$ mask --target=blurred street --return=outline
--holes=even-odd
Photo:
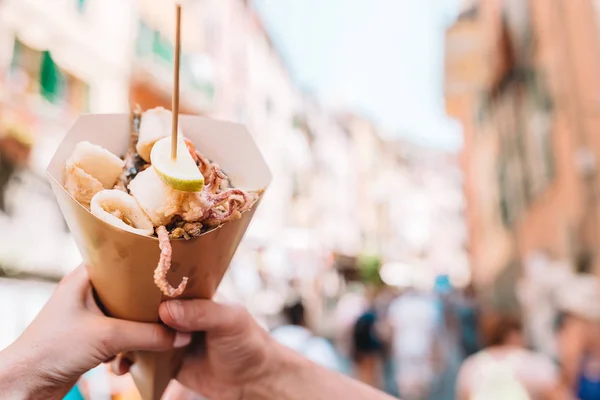
[[[242,303],[276,339],[315,361],[407,400],[446,399],[600,399],[600,256],[600,174],[600,1],[588,0],[398,0],[396,5],[356,0],[324,6],[244,0],[184,0],[180,111],[246,125],[275,176],[220,287],[218,297]],[[46,178],[46,167],[65,133],[81,113],[129,113],[132,108],[171,107],[174,30],[174,0],[1,0],[0,11],[0,350],[15,340],[34,318],[63,276],[83,262]],[[84,375],[70,399],[140,399],[130,376],[116,378],[104,364]],[[190,392],[174,387],[170,399],[201,399]],[[398,21],[385,18],[393,10],[403,14]],[[404,67],[395,69],[394,56]]]

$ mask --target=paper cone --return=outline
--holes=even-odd
[[[154,283],[153,273],[158,261],[160,252],[156,238],[137,235],[117,228],[97,218],[75,200],[62,186],[65,162],[78,142],[86,140],[104,147],[117,155],[124,155],[128,146],[131,127],[129,114],[85,115],[79,118],[61,143],[48,168],[51,184],[63,214],[87,266],[91,281],[104,308],[113,317],[144,322],[158,322],[158,306],[165,299]],[[184,276],[189,276],[188,285],[181,298],[212,298],[242,238],[258,204],[243,215],[241,219],[229,222],[196,238],[171,241],[173,253],[171,269],[167,275],[170,282],[175,288]],[[265,189],[271,181],[271,174],[251,136],[243,126],[199,117],[180,116],[180,124],[183,132],[205,156],[219,164],[235,186],[247,190]],[[181,365],[182,351],[163,353],[136,352],[134,356],[136,363],[131,373],[144,400],[158,400]]]

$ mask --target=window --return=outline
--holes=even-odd
[[[52,103],[57,103],[62,99],[64,92],[64,78],[62,73],[52,58],[51,53],[45,50],[42,54],[42,59],[40,75],[40,92],[42,96]]]
[[[519,100],[519,88],[512,85],[501,94],[494,109],[495,125],[497,127],[500,150],[497,167],[497,179],[499,198],[499,206],[501,218],[506,228],[510,228],[525,208],[527,203],[527,165],[523,159],[522,136],[522,130],[519,125],[518,114],[520,105]]]
[[[159,32],[156,29],[153,33],[153,43],[152,50],[154,54],[163,60],[169,63],[174,63],[174,47],[172,43]]]
[[[50,52],[46,51],[37,51],[30,48],[16,39],[14,46],[13,57],[11,61],[11,73],[18,74],[25,74],[27,78],[26,83],[23,88],[27,93],[39,93],[48,101],[54,103],[59,102],[63,94],[64,84],[64,80],[63,73],[53,60]]]
[[[89,87],[85,82],[61,69],[54,61],[51,53],[47,51],[36,51],[26,46],[17,40],[15,43],[13,57],[11,64],[11,72],[16,73],[24,74],[28,77],[27,86],[24,88],[28,94],[34,94],[38,93],[49,102],[55,104],[61,104],[69,108],[75,114],[89,111]]]
[[[14,72],[20,70],[26,73],[31,78],[37,79],[40,73],[40,69],[42,57],[42,53],[27,46],[18,40],[15,40],[13,51],[13,57],[11,61],[11,71]],[[36,90],[38,88],[29,87],[30,91]]]
[[[160,31],[153,29],[141,20],[138,29],[138,34],[136,42],[136,51],[139,57],[150,57],[164,61],[170,64],[174,62],[174,47],[170,40],[163,35],[162,35]]]
[[[527,167],[528,195],[532,200],[544,191],[551,182],[554,176],[554,158],[552,140],[552,116],[553,102],[541,76],[534,72],[529,72],[524,85],[524,95],[522,99],[523,120],[524,154],[524,162]]]
[[[154,29],[141,20],[138,29],[138,33],[136,41],[136,53],[140,59],[150,61],[154,64],[158,64],[159,69],[167,67],[171,69],[174,62],[174,45],[169,38],[158,30]],[[202,92],[210,101],[214,100],[215,94],[215,86],[211,79],[207,79],[203,76],[198,77],[198,56],[193,57],[188,54],[181,53],[181,73],[182,85],[189,87]],[[200,69],[204,68],[203,64]]]

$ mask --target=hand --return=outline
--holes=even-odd
[[[252,318],[243,308],[221,304],[208,300],[172,300],[162,304],[159,311],[162,322],[181,332],[204,332],[196,335],[177,377],[179,382],[193,391],[213,400],[258,400],[275,399],[298,400],[323,400],[334,399],[357,400],[393,400],[389,396],[368,386],[315,364],[293,351],[277,343]],[[126,372],[129,364],[120,359],[112,363],[114,371],[121,374]]]
[[[85,268],[80,266],[61,281],[50,299],[26,331],[10,346],[0,353],[0,398],[59,399],[70,390],[80,376],[102,362],[110,359],[120,352],[138,350],[163,351],[189,344],[191,336],[185,333],[176,333],[160,324],[141,323],[115,319],[104,316],[94,301],[91,288]]]
[[[257,324],[246,310],[240,307],[216,303],[209,300],[171,300],[162,304],[159,311],[161,319],[165,324],[181,332],[206,332],[202,334],[197,334],[177,377],[179,382],[193,391],[213,400],[241,399],[261,380],[269,379],[279,366],[275,353],[279,348],[265,331]],[[112,366],[115,373],[122,374],[127,373],[129,364],[121,358],[115,361]]]

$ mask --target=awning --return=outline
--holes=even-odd
[[[105,49],[94,47],[92,37],[79,24],[75,24],[60,13],[53,14],[51,6],[45,4],[41,7],[25,0],[6,2],[0,15],[0,25],[13,32],[16,38],[29,48],[40,52],[51,51],[53,61],[66,71],[83,80],[88,81],[93,77],[111,72],[110,66],[118,67],[107,61]],[[74,53],[78,57],[73,57]]]

